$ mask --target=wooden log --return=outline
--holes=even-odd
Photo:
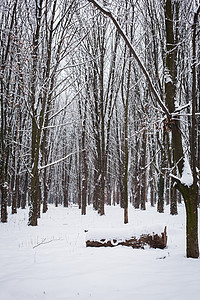
[[[108,239],[92,240],[87,240],[86,243],[86,247],[111,247],[120,246],[118,245],[126,246],[134,248],[140,248],[144,249],[145,246],[148,245],[152,248],[156,248],[163,249],[166,247],[167,243],[167,238],[166,225],[164,229],[164,230],[161,234],[161,235],[153,233],[151,234],[142,234],[138,237],[133,236],[130,238],[123,240],[112,239],[106,240]]]

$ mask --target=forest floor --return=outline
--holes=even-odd
[[[165,213],[161,214],[157,213],[156,209],[148,206],[146,211],[136,210],[129,206],[129,224],[123,225],[123,210],[117,206],[113,207],[105,206],[106,216],[99,216],[91,207],[87,207],[87,216],[81,216],[78,208],[74,206],[68,208],[49,206],[48,212],[42,215],[37,227],[27,226],[28,218],[28,211],[19,209],[17,215],[11,215],[9,210],[9,219],[7,224],[0,223],[0,300],[7,300],[99,300],[122,300],[126,299],[149,300],[185,300],[198,298],[200,293],[200,259],[186,259],[185,254],[185,215],[184,204],[178,206],[178,216],[169,215],[169,207],[165,207]],[[158,233],[163,230],[167,225],[168,245],[165,250],[147,248],[143,249],[136,249],[120,246],[112,248],[85,248],[86,234],[84,230],[102,232],[127,230],[137,234],[153,230]]]

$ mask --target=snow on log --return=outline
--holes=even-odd
[[[140,248],[145,249],[143,248],[147,245],[152,248],[158,248],[163,249],[166,247],[167,243],[167,236],[166,227],[165,225],[164,231],[159,234],[155,234],[154,232],[150,233],[141,234],[139,237],[133,236],[129,236],[128,238],[120,237],[120,233],[117,238],[117,236],[110,234],[108,236],[110,237],[104,237],[98,238],[98,233],[96,238],[95,239],[95,234],[94,232],[90,239],[89,237],[86,241],[86,247],[111,247],[120,246],[118,245],[126,246],[134,248]]]

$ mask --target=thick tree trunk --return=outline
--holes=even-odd
[[[38,209],[39,207],[38,202],[40,198],[39,183],[39,175],[37,170],[36,170],[31,179],[31,199],[29,213],[29,220],[28,225],[33,226],[37,226],[38,213]]]
[[[37,73],[38,61],[38,57],[39,41],[41,24],[42,8],[43,0],[39,0],[39,6],[36,5],[36,13],[35,17],[36,19],[37,25],[33,34],[33,39],[32,62],[32,71],[31,94],[31,99],[32,121],[32,130],[31,153],[31,163],[32,167],[31,188],[31,197],[29,215],[29,220],[28,225],[37,226],[38,210],[38,205],[40,200],[40,196],[38,191],[39,187],[39,179],[38,168],[39,156],[41,136],[41,125],[38,129],[37,118],[37,108],[35,107],[36,101]],[[43,125],[42,119],[40,117],[39,123]],[[44,104],[41,105],[44,106]]]
[[[63,205],[64,207],[68,207],[69,206],[68,195],[68,190],[65,186],[64,192],[63,190],[64,200]]]
[[[12,44],[13,28],[16,21],[16,15],[18,0],[15,0],[12,12],[8,10],[8,14],[6,17],[8,23],[6,24],[8,36],[3,38],[4,34],[1,33],[1,46],[2,48],[0,62],[1,73],[0,78],[0,92],[1,118],[0,143],[1,154],[0,169],[0,179],[1,201],[1,222],[7,222],[7,206],[8,198],[7,167],[8,156],[9,154],[7,142],[8,136],[7,128],[8,126],[7,121],[8,123],[7,116],[7,107],[9,102],[10,96],[9,92],[10,82],[11,81],[9,77],[11,76],[12,68],[9,67],[10,69],[8,77],[6,77],[6,68],[8,68],[8,62],[10,58],[11,46]],[[7,14],[6,10],[4,14]]]
[[[198,213],[196,199],[194,199],[191,195],[189,199],[189,204],[186,204],[187,220],[187,228],[186,232],[187,238],[187,257],[197,258],[199,257],[198,238],[197,240],[198,232]]]
[[[198,234],[197,209],[198,189],[196,175],[196,169],[194,168],[195,162],[195,153],[193,153],[195,150],[192,144],[191,148],[192,156],[192,170],[193,184],[187,187],[185,183],[180,181],[177,182],[177,187],[182,194],[184,199],[186,210],[186,236],[187,244],[186,253],[187,257],[195,258],[199,258]],[[170,113],[173,113],[175,109],[175,63],[176,59],[175,54],[174,34],[173,9],[171,0],[167,0],[166,3],[165,16],[166,14],[166,41],[167,45],[166,66],[166,103],[168,107]],[[172,137],[173,161],[177,164],[179,173],[182,176],[185,167],[186,159],[183,150],[182,135],[180,129],[180,122],[177,116],[175,121],[168,120],[169,122],[168,126],[171,128]],[[191,130],[195,130],[195,125],[194,123]],[[194,136],[196,134],[193,132]]]
[[[198,198],[198,190],[197,186],[192,185],[191,187],[188,187],[181,185],[180,190],[183,196],[185,204],[186,210],[186,253],[187,257],[196,258],[200,257],[199,256],[198,235],[198,210],[197,206]]]

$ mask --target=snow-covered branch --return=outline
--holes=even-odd
[[[56,161],[43,166],[40,166],[38,169],[39,171],[51,166],[52,166],[65,160],[71,156],[78,153],[76,152],[78,151],[74,152],[73,152],[62,158]],[[84,151],[83,149],[82,151]]]
[[[181,184],[186,186],[188,187],[192,186],[192,185],[194,181],[192,173],[189,162],[187,157],[185,156],[183,159],[184,161],[182,173],[180,178],[172,174],[169,174],[170,177],[174,179],[177,183],[181,183]]]
[[[42,128],[43,130],[46,129],[51,129],[60,127],[64,126],[71,125],[74,123],[72,122],[66,122],[68,123],[54,125],[50,125]]]
[[[186,105],[178,107],[174,112],[173,114],[175,114],[185,109],[191,105],[191,102],[187,103]]]

